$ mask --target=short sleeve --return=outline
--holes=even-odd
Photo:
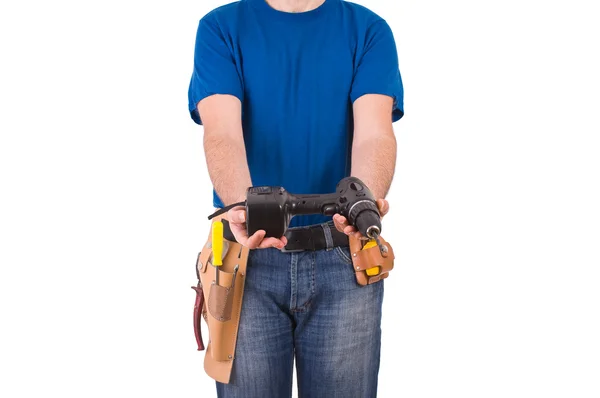
[[[392,122],[398,121],[404,114],[403,101],[403,87],[399,69],[397,49],[392,31],[386,21],[380,20],[368,28],[363,49],[359,56],[359,60],[355,69],[350,98],[352,102],[366,94],[378,94],[387,95],[393,98]]]
[[[210,14],[200,21],[197,32],[194,56],[194,67],[188,93],[189,109],[192,118],[197,124],[202,124],[197,108],[198,102],[211,95],[218,94],[227,94],[235,96],[243,102],[243,85],[232,52],[216,22],[208,18]]]

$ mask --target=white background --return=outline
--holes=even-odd
[[[390,194],[391,210],[384,222],[385,235],[397,252],[396,267],[386,285],[379,397],[600,397],[600,159],[598,22],[590,1],[364,1],[359,2],[385,17],[395,32],[404,84],[406,117],[395,125],[399,146],[396,174]],[[202,129],[191,121],[186,108],[197,21],[221,1],[75,1],[4,2],[0,9],[0,202],[0,397],[215,397],[213,382],[202,371],[203,354],[196,351],[192,327],[194,260],[208,232],[212,196],[202,148]]]

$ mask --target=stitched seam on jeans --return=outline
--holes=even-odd
[[[349,263],[352,263],[352,259],[346,255],[343,251],[340,246],[336,246],[335,248],[336,252],[340,255],[342,259]]]
[[[322,226],[325,237],[326,243],[326,250],[329,251],[334,247],[333,242],[333,238],[330,227],[328,223],[323,223]]]
[[[313,252],[311,258],[311,294],[309,298],[308,302],[310,302],[315,294],[316,279],[315,275],[316,273],[316,269],[315,265],[316,261],[315,262],[316,256],[316,254],[317,253]]]
[[[315,294],[316,277],[315,276],[316,271],[315,270],[315,262],[316,252],[311,252],[311,269],[310,273],[311,283],[310,290],[311,292],[307,300],[303,304],[302,306],[289,309],[293,313],[299,313],[306,312],[310,307]]]
[[[290,301],[289,306],[292,312],[297,304],[297,291],[298,287],[297,286],[298,282],[297,277],[298,257],[297,253],[291,253],[290,260]]]

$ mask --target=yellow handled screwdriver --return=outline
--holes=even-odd
[[[215,268],[215,284],[219,286],[219,267],[222,266],[223,240],[223,224],[221,220],[213,222],[212,228],[212,255],[213,259],[212,263]]]

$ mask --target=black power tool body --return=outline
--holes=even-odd
[[[246,201],[247,227],[249,237],[259,230],[266,230],[266,237],[274,237],[279,238],[284,235],[293,217],[297,215],[304,215],[321,214],[327,216],[332,216],[337,213],[343,215],[362,235],[371,239],[377,239],[381,232],[381,218],[374,196],[362,181],[355,177],[346,177],[339,182],[336,187],[336,192],[327,194],[319,194],[297,195],[287,192],[283,187],[275,186],[257,186],[248,188]]]

